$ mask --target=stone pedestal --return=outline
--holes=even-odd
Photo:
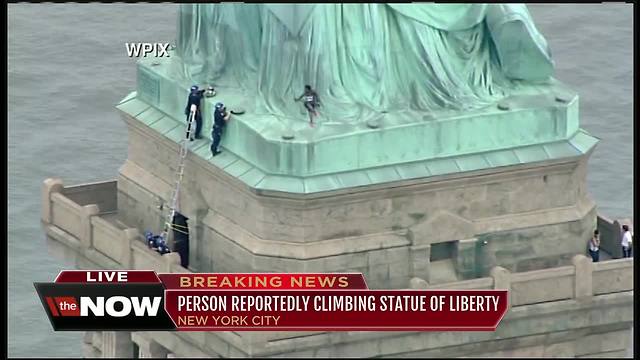
[[[282,123],[249,110],[243,115],[233,117],[225,134],[223,154],[212,158],[208,138],[189,144],[178,209],[190,219],[190,266],[198,271],[243,272],[363,272],[371,288],[407,288],[412,277],[420,277],[432,284],[431,259],[435,248],[452,247],[442,264],[454,274],[436,279],[468,279],[487,275],[493,266],[502,266],[511,271],[524,271],[569,264],[573,255],[581,252],[595,221],[595,205],[586,194],[586,162],[598,140],[578,128],[578,96],[556,81],[536,88],[523,87],[510,97],[508,110],[491,106],[471,111],[432,113],[426,118],[400,117],[399,113],[387,114],[383,125],[371,128],[357,124],[322,124],[310,132],[306,123],[285,125],[294,136],[282,138]],[[153,66],[144,60],[139,62],[139,90],[116,105],[129,129],[129,153],[118,180],[118,202],[124,217],[147,229],[157,229],[165,214],[157,210],[158,204],[167,203],[173,187],[180,140],[184,137],[185,125],[179,99],[187,95],[187,86],[170,76],[163,61]],[[216,99],[205,99],[204,112],[222,98],[231,107],[238,95],[233,89],[218,88]],[[566,96],[559,102],[555,93],[561,90]]]
[[[271,181],[245,161],[228,152],[205,160],[207,146],[199,144],[187,157],[179,210],[189,218],[191,266],[199,271],[242,272],[250,271],[265,272],[363,272],[372,288],[408,287],[410,277],[420,277],[431,283],[430,265],[431,247],[451,241],[456,250],[451,259],[459,279],[487,276],[493,266],[502,266],[511,271],[525,271],[570,264],[572,255],[583,252],[595,221],[595,204],[586,196],[585,173],[589,150],[583,155],[551,161],[507,166],[489,169],[428,176],[364,186],[347,186],[347,177],[326,178],[326,181],[343,184],[340,189],[309,193],[269,191],[246,185],[249,177],[263,178],[259,186],[271,186]],[[172,140],[150,128],[143,121],[125,114],[130,131],[130,156],[120,170],[118,185],[120,210],[124,219],[131,219],[143,229],[154,229],[163,218],[160,211],[147,211],[157,208],[158,199],[170,197],[177,146]],[[361,174],[374,180],[373,173]],[[178,131],[181,125],[172,125]]]

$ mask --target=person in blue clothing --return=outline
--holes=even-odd
[[[216,156],[222,152],[218,149],[220,143],[223,132],[226,125],[230,118],[230,114],[223,103],[218,103],[215,105],[214,118],[214,123],[212,131],[212,143],[211,148],[212,156]]]
[[[194,85],[191,89],[185,110],[185,114],[187,117],[187,123],[189,120],[190,110],[192,105],[196,105],[196,110],[195,119],[196,125],[195,132],[195,139],[202,139],[200,135],[202,126],[202,101],[203,95],[206,90],[199,90],[198,86]],[[191,136],[191,141],[195,140]]]
[[[152,249],[157,251],[162,255],[171,252],[169,248],[166,243],[165,239],[160,235],[153,235],[153,233],[149,231],[145,231],[145,237],[147,241],[148,246]]]

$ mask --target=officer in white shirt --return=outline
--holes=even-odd
[[[632,236],[629,230],[629,229],[628,225],[624,225],[622,226],[623,232],[622,238],[621,242],[623,255],[624,258],[631,257]]]

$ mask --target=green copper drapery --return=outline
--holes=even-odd
[[[553,67],[546,42],[536,29],[524,5],[438,4],[192,4],[180,6],[177,48],[180,76],[186,81],[223,87],[239,87],[255,100],[258,111],[283,116],[300,113],[301,107],[293,101],[307,83],[316,88],[323,102],[322,114],[343,121],[362,119],[379,112],[428,111],[443,109],[465,109],[483,105],[500,97],[518,82],[539,81],[550,77]]]

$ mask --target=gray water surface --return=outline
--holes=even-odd
[[[33,281],[52,281],[60,270],[72,266],[48,255],[40,222],[40,195],[42,181],[48,177],[60,177],[68,184],[114,179],[126,156],[126,128],[113,106],[135,87],[135,60],[127,57],[124,42],[166,42],[175,40],[177,4],[9,4],[8,9],[8,37],[9,197],[8,214],[9,230],[9,357],[81,357],[81,333],[53,331],[33,287]],[[531,13],[539,29],[549,42],[557,65],[557,78],[574,88],[581,96],[581,126],[594,135],[602,139],[591,159],[588,179],[589,189],[601,212],[613,218],[632,217],[633,147],[632,98],[633,6],[628,4],[560,5],[530,5]]]

